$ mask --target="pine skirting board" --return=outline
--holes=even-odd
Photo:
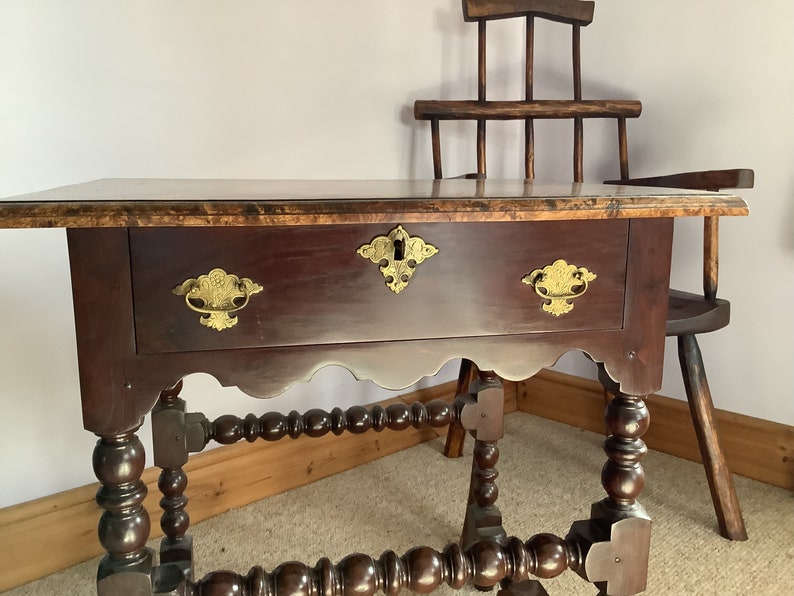
[[[188,495],[191,522],[195,523],[262,498],[298,487],[432,439],[444,433],[443,429],[408,430],[400,432],[387,431],[358,435],[346,434],[313,439],[307,437],[270,443],[263,441],[226,446],[193,456],[185,468],[189,476]],[[0,531],[3,535],[3,555],[0,559],[0,592],[98,556],[102,551],[96,537],[96,526],[100,511],[94,500],[97,485],[93,484],[0,510]],[[717,419],[729,466],[735,473],[794,490],[794,427],[718,410]],[[598,382],[550,371],[543,371],[529,380],[505,385],[507,412],[519,410],[596,432],[603,432],[603,393]],[[698,462],[700,457],[686,402],[651,395],[647,400],[652,418],[650,429],[644,438],[649,447]],[[159,470],[152,468],[145,471],[143,478],[150,490],[145,505],[152,519],[152,537],[160,536],[157,479]],[[455,383],[450,382],[387,401],[425,402],[436,399],[452,400]],[[54,543],[70,545],[47,556],[39,557],[44,548]]]

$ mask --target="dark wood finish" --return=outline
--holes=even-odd
[[[534,50],[535,28],[535,20],[533,15],[527,15],[525,29],[526,44],[525,63],[525,101],[532,101],[534,98]],[[535,153],[534,134],[534,119],[530,117],[525,119],[525,146],[524,150],[525,162],[525,178],[532,181],[535,177],[534,166]]]
[[[617,120],[618,124],[619,152],[619,157],[621,177],[624,178],[628,178],[629,174],[628,149],[626,118],[620,116]]]
[[[440,179],[443,177],[442,168],[440,136],[439,125],[439,119],[434,117],[431,121],[432,148],[434,168],[434,179]]]
[[[650,419],[649,413],[641,398],[619,394],[608,403],[605,415],[608,435],[604,445],[604,449],[609,459],[602,470],[602,484],[609,497],[609,505],[616,510],[630,508],[635,505],[636,499],[644,485],[644,472],[640,463],[648,451],[640,437],[646,432]]]
[[[446,435],[444,452],[447,457],[454,458],[462,457],[466,431],[461,424],[450,424]],[[471,360],[466,359],[462,359],[459,371],[456,387],[456,396],[469,393],[469,387],[472,380],[472,375],[476,373],[476,368]]]
[[[278,441],[287,436],[294,440],[303,435],[316,439],[331,433],[338,435],[345,433],[359,434],[372,430],[379,432],[386,430],[398,431],[410,428],[440,428],[460,419],[463,405],[449,403],[443,400],[434,400],[427,403],[416,402],[412,404],[394,403],[384,407],[378,405],[370,409],[364,406],[354,406],[346,410],[335,408],[330,412],[319,409],[312,409],[302,414],[295,411],[285,414],[278,412],[269,412],[258,417],[252,413],[241,419],[232,415],[224,415],[212,421],[202,421],[200,425],[204,432],[204,444],[212,440],[225,445],[232,444],[244,439],[249,442],[261,439],[268,441]]]
[[[666,328],[667,336],[678,336],[686,334],[698,334],[717,330],[727,326],[730,320],[730,303],[726,300],[720,299],[708,300],[701,295],[675,290],[671,290],[669,294],[668,307],[668,318]]]
[[[99,596],[143,593],[150,585],[150,576],[154,560],[152,550],[146,546],[150,528],[149,515],[142,505],[148,490],[140,478],[145,465],[144,448],[133,429],[128,433],[101,437],[94,450],[93,459],[94,472],[100,483],[95,502],[104,510],[99,522],[98,531],[99,540],[107,553],[99,563],[97,578],[97,589]]]
[[[720,443],[713,404],[696,335],[717,330],[728,325],[730,318],[730,302],[717,298],[719,258],[718,217],[708,215],[704,217],[703,248],[703,294],[699,295],[673,290],[669,294],[669,311],[666,329],[667,335],[678,337],[678,355],[687,397],[721,535],[732,540],[744,540],[748,538],[734,484]],[[733,169],[682,173],[664,176],[617,181],[652,186],[676,186],[682,188],[716,190],[724,188],[751,188],[754,183],[754,172],[748,169]]]
[[[137,229],[129,232],[137,347],[138,354],[257,347],[348,343],[432,337],[462,337],[554,331],[617,328],[621,327],[628,222],[607,220],[599,222],[528,222],[481,224],[412,224],[405,229],[437,247],[439,254],[418,265],[408,287],[398,296],[389,291],[377,266],[356,253],[356,248],[388,233],[396,224],[282,227],[186,228]],[[217,333],[199,324],[199,314],[187,308],[183,299],[170,291],[187,279],[208,273],[214,266],[253,280],[265,288],[236,314],[239,323],[231,329]],[[543,301],[520,279],[533,270],[551,264],[561,256],[598,274],[598,280],[580,300],[583,305],[560,318],[540,311]],[[480,283],[472,284],[465,265],[483,262],[496,253],[501,257],[479,275]],[[451,299],[470,313],[464,322],[451,315]],[[323,322],[335,320],[333,328]]]
[[[538,16],[551,20],[586,25],[592,21],[594,9],[594,2],[578,0],[463,0],[463,8],[464,20],[468,21],[509,18],[523,15]]]
[[[461,539],[461,545],[468,546],[483,538],[489,538],[500,542],[506,537],[502,524],[502,516],[496,504],[499,492],[496,480],[499,474],[496,468],[499,457],[499,449],[496,441],[487,441],[475,440],[469,498]]]
[[[102,486],[97,499],[105,511],[98,534],[108,553],[100,569],[99,594],[147,593],[152,584],[166,593],[223,594],[266,579],[262,571],[245,578],[223,571],[193,584],[183,466],[189,452],[200,449],[209,433],[225,442],[271,433],[323,434],[345,426],[352,431],[458,420],[476,436],[466,542],[472,542],[465,580],[485,588],[505,578],[523,582],[525,572],[544,577],[593,561],[595,581],[637,587],[645,577],[643,561],[617,569],[597,563],[626,540],[640,554],[649,545],[649,530],[639,507],[641,441],[628,422],[643,396],[660,387],[673,217],[687,213],[743,213],[747,209],[738,197],[684,191],[639,192],[627,186],[605,194],[602,187],[544,187],[530,184],[464,180],[434,183],[283,183],[200,181],[106,181],[42,193],[2,204],[1,223],[10,227],[39,224],[74,226],[68,231],[85,428],[101,436],[94,465]],[[604,485],[608,495],[586,525],[602,527],[598,539],[535,538],[524,553],[505,540],[496,503],[498,440],[502,435],[503,396],[498,379],[518,380],[532,375],[573,348],[585,351],[604,368],[623,396],[615,405]],[[268,421],[223,417],[211,425],[199,415],[187,413],[178,395],[180,377],[203,371],[254,396],[270,397],[333,363],[389,389],[405,387],[458,357],[478,363],[478,379],[453,407],[435,404],[378,411],[355,407],[344,413],[311,412]],[[250,315],[251,328],[238,335],[206,329],[170,290],[186,279],[218,265],[271,286],[272,302],[257,308],[255,298],[239,315],[238,331]],[[354,254],[357,247],[398,223],[411,223],[410,231],[439,246],[439,254],[423,263],[403,294],[390,293],[377,267]],[[524,274],[557,258],[565,258],[592,269],[599,276],[569,314],[556,318],[542,311],[543,299],[519,282]],[[155,461],[162,469],[164,543],[159,566],[152,568],[152,551],[145,546],[150,525],[141,504],[147,488],[140,478],[144,458],[135,430],[159,400],[155,416]],[[400,586],[427,591],[441,584],[451,564],[425,548],[410,556]],[[361,594],[390,585],[370,575],[358,555],[334,573],[329,562],[320,566],[324,579],[335,573]],[[302,567],[291,567],[273,581],[320,582]],[[345,305],[356,305],[357,320],[345,316]],[[448,323],[463,320],[472,326],[461,329]],[[298,329],[307,316],[312,333]],[[485,534],[504,543],[476,541]],[[168,314],[171,303],[182,309]]]
[[[590,521],[575,522],[566,538],[566,542],[574,542],[582,547],[581,556],[585,563],[575,568],[576,572],[588,581],[595,584],[599,589],[599,594],[617,594],[626,595],[640,593],[646,589],[650,541],[651,520],[640,506],[629,511],[616,512],[605,507],[603,502],[595,504],[592,508]]]
[[[419,120],[437,119],[442,120],[520,120],[529,118],[540,119],[607,118],[629,117],[638,118],[643,107],[638,100],[505,100],[500,101],[488,100],[417,100],[414,107],[415,118]]]
[[[181,379],[175,386],[162,391],[157,404],[152,412],[152,433],[154,444],[155,465],[162,469],[158,481],[158,488],[163,496],[159,503],[163,512],[159,523],[165,536],[160,542],[160,561],[164,564],[174,564],[188,577],[192,577],[193,548],[192,537],[186,534],[190,524],[190,518],[186,508],[188,500],[185,494],[188,478],[182,466],[187,463],[190,443],[185,414],[186,404],[179,396],[182,386]]]
[[[556,577],[569,568],[578,569],[583,565],[577,544],[549,534],[537,534],[525,542],[513,536],[502,544],[487,540],[478,541],[463,550],[458,544],[450,544],[441,552],[425,546],[412,548],[401,557],[389,550],[378,559],[362,554],[350,554],[335,565],[327,558],[320,559],[314,567],[298,562],[283,563],[267,574],[261,567],[254,567],[244,576],[229,572],[213,572],[197,582],[184,582],[177,593],[189,596],[231,596],[238,593],[253,596],[311,596],[315,594],[354,594],[370,596],[378,592],[393,595],[405,590],[421,594],[429,593],[443,585],[458,589],[468,584],[488,588],[507,580],[519,582],[531,576],[546,578]]]
[[[605,183],[681,188],[716,191],[727,188],[748,188],[753,186],[753,171],[746,169],[706,171],[642,178],[629,178],[627,118],[640,116],[641,105],[638,101],[616,100],[582,101],[581,48],[581,27],[592,21],[592,6],[585,7],[583,3],[559,3],[510,0],[463,1],[464,20],[478,22],[480,50],[478,54],[478,101],[443,100],[417,101],[414,106],[415,118],[432,120],[434,149],[440,142],[439,120],[478,120],[478,174],[485,175],[484,133],[487,120],[525,120],[525,178],[533,180],[535,150],[533,124],[535,118],[571,118],[574,125],[572,178],[576,184],[584,181],[584,146],[583,119],[590,117],[613,117],[617,120],[620,178]],[[667,334],[694,340],[694,334],[718,329],[728,324],[730,312],[727,301],[717,299],[718,273],[718,215],[704,213],[703,296],[674,292],[670,293]],[[526,17],[525,101],[486,101],[484,80],[486,76],[484,47],[486,20]],[[534,21],[536,17],[562,21],[572,25],[572,100],[537,101],[533,94],[534,42]],[[724,536],[741,538],[745,536],[738,504],[734,507],[715,497],[714,503]],[[708,426],[712,416],[695,416],[693,420],[704,442],[703,449],[716,453],[720,451],[715,428]],[[465,436],[452,425],[444,452],[452,458],[461,453]],[[732,494],[731,502],[736,502],[735,492],[731,483],[722,484],[725,473],[715,474],[706,466],[710,485],[722,485],[717,493]],[[687,393],[694,412],[710,407],[710,398],[696,395],[694,389]],[[433,151],[434,171],[437,178],[442,176],[441,153]],[[687,387],[707,387],[704,376],[686,380]],[[680,355],[683,373],[694,375],[694,370]],[[742,529],[727,531],[722,519],[733,516],[732,527]],[[589,10],[589,14],[574,16],[576,10]]]
[[[725,170],[716,170],[689,172],[658,176],[637,178],[626,178],[606,181],[605,184],[623,184],[637,186],[645,186],[657,188],[674,188],[717,191],[723,189],[731,189],[752,188],[754,184],[754,172],[750,169],[729,169]]]
[[[703,295],[706,300],[711,301],[716,301],[717,296],[719,261],[719,244],[718,240],[719,224],[719,218],[710,216],[704,217],[703,272]]]
[[[475,401],[465,408],[459,421],[460,426],[471,432],[475,439],[469,494],[461,540],[461,544],[465,548],[484,538],[503,542],[507,537],[502,525],[502,516],[496,504],[499,492],[496,482],[498,475],[496,467],[499,457],[498,440],[504,436],[503,420],[504,414],[504,393],[501,381],[493,371],[480,371],[477,378],[470,384],[471,396]],[[488,585],[475,584],[482,588]]]
[[[131,297],[132,287],[130,272],[128,234],[125,229],[68,229],[67,236],[72,284],[77,290],[78,297],[73,299],[76,327],[77,352],[90,356],[78,359],[84,427],[98,435],[119,433],[140,426],[144,416],[151,408],[161,389],[172,385],[174,379],[157,388],[151,402],[141,406],[136,399],[136,387],[132,384],[135,373],[135,334]]]
[[[703,364],[702,357],[695,334],[683,334],[678,336],[678,353],[690,409],[701,452],[702,460],[707,472],[707,476],[721,534],[732,540],[747,540],[748,537],[732,477],[727,465],[721,444],[715,419],[714,407]]]
[[[579,23],[572,24],[572,51],[573,81],[574,101],[582,102],[581,61],[581,39],[580,35],[581,29]],[[573,161],[573,181],[579,183],[583,182],[583,145],[584,141],[583,132],[583,117],[578,113],[574,118],[574,138]]]

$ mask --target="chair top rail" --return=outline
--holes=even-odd
[[[586,25],[593,21],[594,2],[581,0],[463,0],[463,12],[465,21],[492,20],[510,18],[527,15],[537,16],[545,19],[564,23]]]

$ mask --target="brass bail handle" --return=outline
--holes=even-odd
[[[227,273],[222,268],[214,268],[207,274],[186,280],[171,290],[174,294],[184,296],[184,301],[188,308],[202,315],[199,320],[202,325],[220,331],[233,327],[238,323],[238,319],[229,315],[244,308],[249,302],[251,295],[261,292],[264,287],[248,278],[240,278],[236,275]]]
[[[569,301],[581,296],[587,291],[590,282],[597,278],[596,274],[591,272],[586,268],[568,264],[564,259],[558,259],[551,264],[539,269],[534,270],[522,278],[522,283],[529,285],[535,290],[536,294],[547,300],[542,306],[543,310],[554,316],[560,316],[571,311],[575,307]]]

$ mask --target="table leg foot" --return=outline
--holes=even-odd
[[[650,544],[651,520],[640,506],[632,515],[611,522],[606,518],[597,518],[603,511],[599,502],[593,507],[593,519],[574,523],[566,540],[579,545],[583,563],[576,570],[582,577],[599,588],[601,594],[613,596],[630,596],[646,590]]]
[[[152,596],[151,563],[151,558],[146,565],[140,565],[138,571],[115,571],[97,581],[97,596],[117,596],[121,595],[130,596]]]
[[[604,450],[608,457],[601,474],[602,485],[608,497],[592,506],[590,520],[573,523],[568,539],[579,545],[582,563],[577,569],[578,573],[597,586],[603,594],[614,596],[628,596],[644,591],[646,587],[650,545],[651,519],[636,499],[644,485],[644,472],[640,463],[648,451],[641,438],[649,426],[650,417],[643,398],[622,393],[617,385],[602,373],[601,382],[616,396],[606,406],[605,419],[608,435],[604,443]]]

